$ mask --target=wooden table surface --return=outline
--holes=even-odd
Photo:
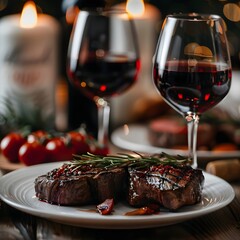
[[[7,204],[0,200],[0,239],[6,240],[11,239],[27,239],[31,240],[38,239],[44,239],[48,240],[55,239],[62,240],[60,239],[100,240],[121,239],[125,240],[130,239],[137,239],[141,240],[146,239],[150,240],[161,239],[197,239],[236,240],[240,239],[240,181],[230,183],[234,190],[236,195],[233,201],[228,206],[209,214],[181,223],[168,226],[148,229],[126,230],[89,229],[85,228],[71,226],[57,223],[38,217],[33,216],[19,211],[7,205]]]

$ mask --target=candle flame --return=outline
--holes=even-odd
[[[35,3],[31,1],[30,1],[26,3],[25,4],[23,8],[20,20],[20,26],[24,28],[32,28],[36,26],[37,24],[37,12]]]
[[[144,2],[143,0],[128,0],[126,6],[126,11],[131,15],[134,17],[138,17],[143,15],[145,11],[145,7]]]

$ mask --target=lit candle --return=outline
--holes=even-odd
[[[54,123],[55,107],[55,93],[56,81],[58,78],[58,42],[60,30],[58,22],[51,16],[44,14],[37,14],[34,2],[27,2],[24,7],[21,15],[17,14],[6,16],[0,20],[0,71],[1,75],[0,102],[0,110],[4,115],[6,111],[4,102],[8,101],[19,116],[25,118],[27,123],[39,124],[44,123],[46,127],[53,127]]]

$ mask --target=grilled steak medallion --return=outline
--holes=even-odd
[[[129,179],[128,201],[131,206],[139,207],[140,206],[145,206],[151,203],[156,203],[161,205],[171,210],[175,210],[185,205],[191,205],[196,203],[201,200],[201,196],[204,177],[201,170],[195,170],[188,166],[175,167],[171,166],[157,165],[159,166],[152,166],[146,170],[129,169],[130,181]]]
[[[103,201],[109,198],[113,198],[116,200],[120,198],[124,192],[125,185],[124,184],[126,181],[126,172],[124,168],[117,168],[111,169],[107,171],[102,169],[93,169],[87,170],[79,169],[75,167],[69,167],[68,165],[64,165],[58,169],[54,169],[45,175],[40,176],[35,179],[35,189],[36,195],[39,199],[53,204],[64,205],[81,205],[93,203],[98,203]]]
[[[200,202],[204,178],[201,170],[196,170],[185,164],[176,164],[161,162],[167,158],[162,156],[146,158],[145,157],[128,159],[129,155],[127,157],[119,158],[113,158],[109,157],[100,159],[94,162],[81,160],[80,164],[65,164],[61,167],[53,170],[44,175],[40,176],[35,179],[35,191],[38,198],[49,203],[61,205],[83,205],[93,203],[97,204],[102,202],[107,199],[112,198],[115,200],[127,200],[130,205],[136,207],[146,206],[152,203],[161,205],[171,210],[175,210],[185,205],[191,205]],[[106,164],[106,159],[108,160],[107,165]]]

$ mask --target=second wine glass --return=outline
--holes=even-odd
[[[228,43],[225,32],[225,25],[221,17],[214,15],[203,15],[192,13],[188,14],[171,15],[167,16],[164,22],[155,53],[153,74],[154,82],[157,88],[166,102],[178,112],[184,116],[188,124],[188,139],[189,157],[192,161],[192,167],[197,168],[197,154],[196,150],[197,142],[197,131],[200,115],[216,105],[226,96],[230,89],[232,72],[231,71],[231,62],[228,47]]]
[[[127,13],[120,11],[112,11],[106,11],[96,12],[80,11],[75,23],[71,36],[69,45],[67,69],[69,78],[75,87],[79,89],[96,103],[98,110],[98,141],[100,145],[107,146],[108,142],[108,133],[110,108],[108,99],[113,96],[121,93],[130,87],[136,81],[140,66],[138,47],[134,25]]]

